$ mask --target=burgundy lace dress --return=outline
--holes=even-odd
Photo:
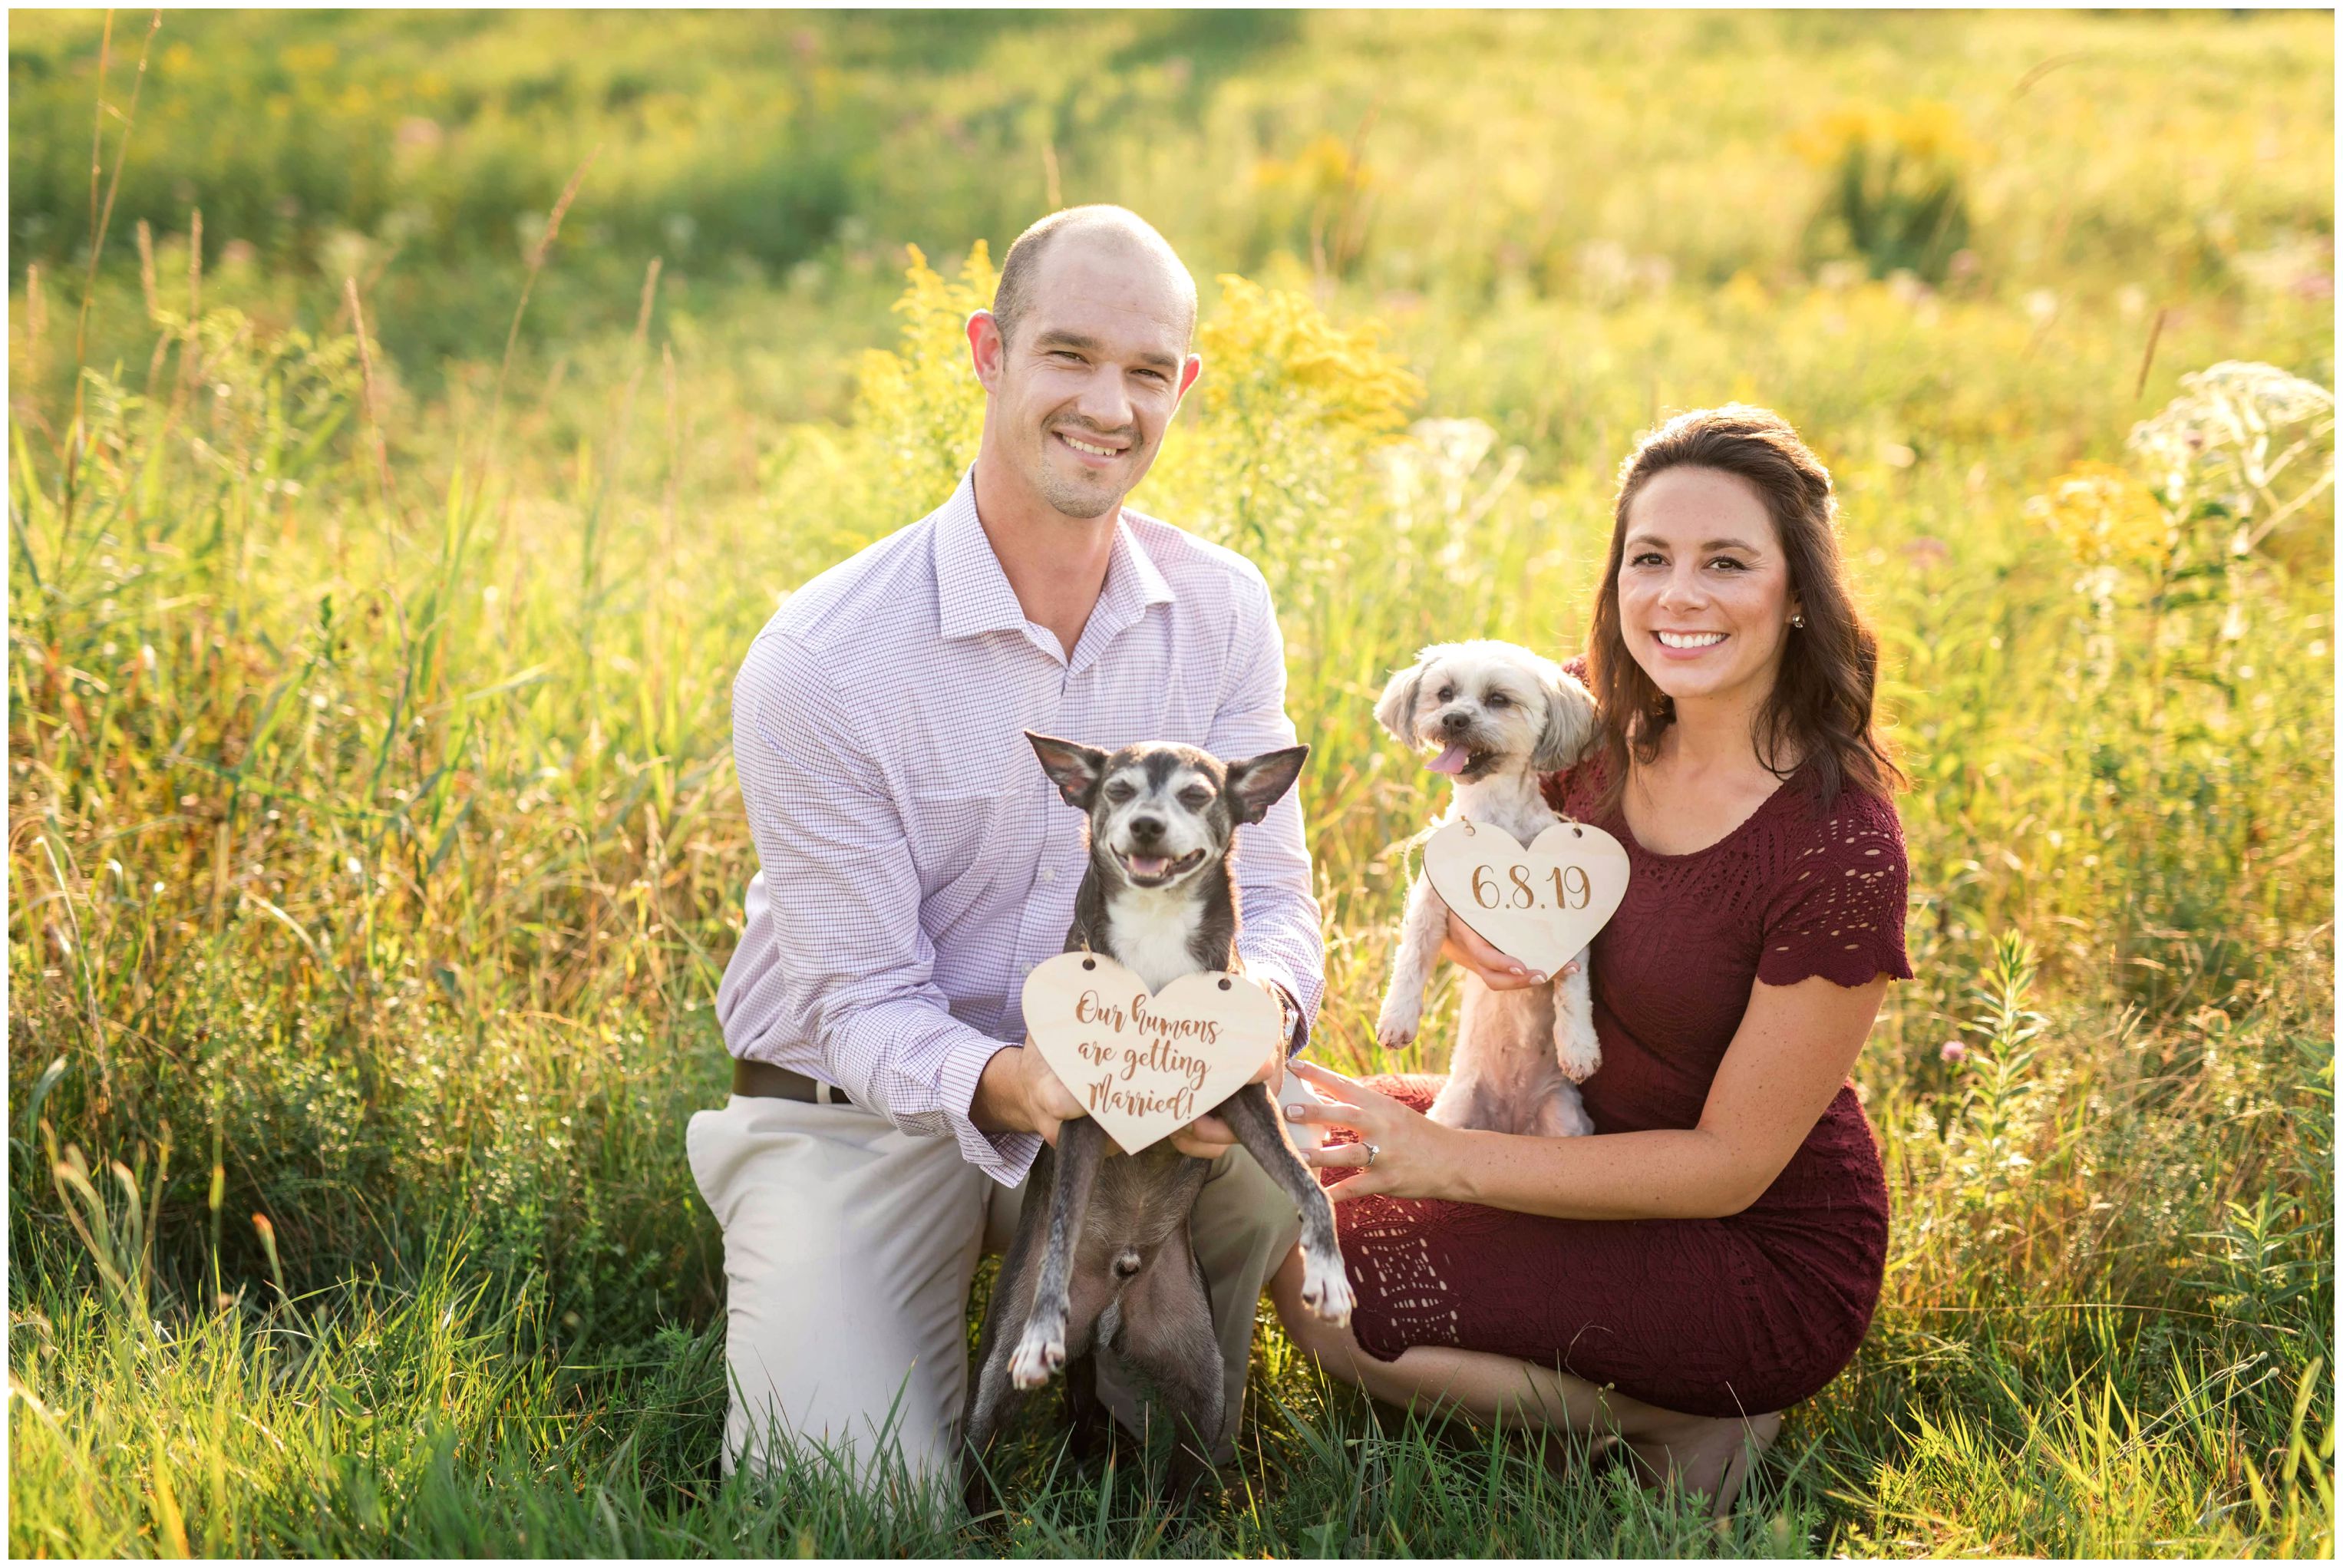
[[[1463,1347],[1546,1364],[1677,1412],[1722,1416],[1777,1411],[1817,1392],[1849,1362],[1867,1330],[1883,1279],[1888,1214],[1880,1154],[1852,1087],[1843,1088],[1772,1186],[1745,1211],[1724,1219],[1624,1221],[1560,1220],[1456,1202],[1369,1197],[1338,1206],[1342,1251],[1359,1302],[1351,1326],[1363,1349],[1384,1361],[1418,1343]],[[1903,936],[1907,869],[1899,821],[1890,802],[1847,789],[1825,814],[1800,773],[1719,842],[1686,856],[1658,855],[1638,846],[1619,811],[1596,815],[1600,762],[1545,781],[1556,809],[1605,828],[1627,848],[1632,877],[1621,909],[1593,943],[1593,998],[1604,1061],[1582,1091],[1598,1134],[1695,1126],[1716,1069],[1743,1018],[1753,979],[1785,986],[1818,974],[1852,987],[1882,973],[1910,979]],[[1438,1077],[1410,1075],[1373,1081],[1423,1111],[1439,1090]]]

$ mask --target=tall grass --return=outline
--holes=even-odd
[[[1805,429],[1840,478],[1858,581],[1888,644],[1882,689],[1909,769],[1915,982],[1896,988],[1856,1073],[1890,1169],[1895,1251],[1873,1335],[1846,1376],[1794,1414],[1756,1493],[1723,1534],[1615,1471],[1383,1410],[1324,1383],[1265,1325],[1231,1493],[1189,1517],[1166,1516],[1134,1472],[1075,1465],[1037,1422],[1011,1453],[1001,1509],[970,1523],[886,1509],[812,1458],[768,1488],[717,1473],[724,1402],[718,1239],[679,1158],[682,1120],[724,1092],[710,1002],[754,860],[729,768],[729,675],[755,629],[795,583],[935,502],[975,430],[954,325],[990,277],[968,228],[902,286],[898,331],[870,327],[854,285],[711,320],[639,250],[597,327],[498,361],[522,274],[452,369],[395,348],[365,276],[224,277],[166,232],[138,286],[98,267],[90,359],[80,374],[19,289],[10,437],[10,1546],[24,1554],[272,1553],[2318,1553],[2333,1546],[2332,835],[2331,410],[2286,413],[2287,383],[2178,374],[2243,358],[2331,384],[2329,303],[2252,273],[2179,281],[2165,317],[2125,304],[2121,245],[1966,285],[1784,266],[1474,284],[1461,240],[1412,299],[1374,271],[1392,230],[1274,208],[1273,180],[1237,205],[1279,238],[1191,250],[1207,288],[1207,373],[1140,502],[1252,555],[1278,591],[1328,939],[1330,1000],[1318,1049],[1340,1067],[1436,1067],[1454,999],[1443,990],[1423,1046],[1378,1060],[1368,1029],[1398,900],[1397,848],[1432,797],[1366,718],[1385,670],[1459,623],[1563,651],[1575,646],[1604,533],[1609,473],[1634,431],[1664,407],[1762,397]],[[2195,21],[2159,34],[2108,24],[2117,117],[2157,90],[2147,39],[2252,40]],[[864,335],[850,364],[752,330],[832,297]],[[1978,246],[2018,243],[2017,191],[1970,167]],[[558,301],[597,210],[590,174],[531,295]],[[1476,18],[1440,35],[1426,70],[1455,70],[1529,22]],[[1303,96],[1336,84],[1392,20],[1339,22]],[[1138,138],[1065,152],[1070,189],[1154,153]],[[1393,152],[1385,210],[1434,211],[1442,192]],[[2074,187],[2118,202],[2117,154],[2073,152]],[[2196,447],[2127,434],[2170,401]],[[1195,172],[1164,199],[1211,206]]]

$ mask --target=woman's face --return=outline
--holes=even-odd
[[[1630,504],[1617,586],[1622,633],[1631,655],[1662,692],[1682,703],[1693,701],[1762,697],[1770,692],[1796,606],[1791,597],[1787,562],[1767,506],[1754,485],[1737,476],[1709,468],[1679,465],[1649,479]]]

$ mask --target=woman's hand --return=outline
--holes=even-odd
[[[1502,991],[1545,984],[1552,977],[1531,970],[1500,951],[1479,936],[1452,910],[1448,910],[1446,933],[1440,954],[1471,971],[1492,990]],[[1564,965],[1560,974],[1566,976],[1577,972],[1577,961],[1574,960]]]
[[[1312,1168],[1352,1170],[1358,1172],[1327,1190],[1333,1203],[1370,1195],[1422,1198],[1443,1198],[1460,1132],[1433,1121],[1411,1107],[1362,1083],[1298,1058],[1288,1068],[1329,1102],[1322,1106],[1297,1104],[1286,1107],[1288,1120],[1322,1128],[1347,1128],[1359,1134],[1359,1143],[1322,1147],[1304,1156]],[[1368,1166],[1370,1143],[1375,1147],[1372,1168]]]

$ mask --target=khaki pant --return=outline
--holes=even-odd
[[[722,1465],[727,1474],[751,1450],[760,1464],[769,1432],[820,1442],[834,1453],[852,1448],[866,1464],[896,1438],[910,1472],[943,1479],[954,1475],[968,1372],[968,1300],[980,1251],[1006,1251],[1027,1188],[1006,1189],[963,1161],[953,1140],[909,1136],[861,1108],[733,1096],[723,1109],[693,1115],[686,1137],[690,1171],[723,1231],[728,1295],[727,1359],[731,1390]],[[1269,1274],[1296,1242],[1299,1221],[1291,1201],[1242,1149],[1214,1161],[1195,1206],[1192,1229],[1224,1361],[1228,1414],[1216,1458],[1232,1454],[1259,1297]],[[1138,1430],[1137,1404],[1098,1358],[1101,1398],[1124,1426]]]

